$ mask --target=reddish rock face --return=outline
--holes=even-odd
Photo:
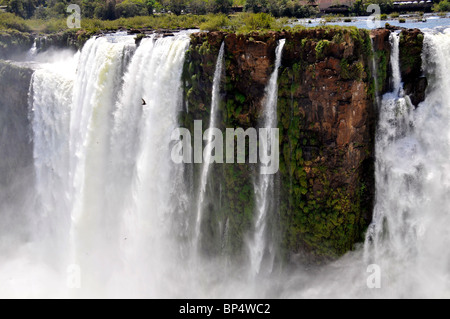
[[[374,58],[376,63],[377,68],[378,82],[379,95],[386,93],[390,88],[389,74],[391,74],[390,60],[391,53],[390,38],[391,31],[387,29],[373,29],[370,36],[372,41]]]
[[[389,39],[391,31],[387,29],[374,29],[373,31],[372,29],[370,36],[372,40],[373,46],[374,51],[383,50],[391,51],[390,50],[390,48]]]
[[[371,92],[372,80],[370,69],[371,43],[367,32],[337,28],[333,29],[303,30],[287,37],[280,80],[278,113],[283,137],[281,144],[290,147],[282,147],[281,162],[282,200],[280,211],[283,222],[284,246],[290,259],[303,260],[309,262],[322,262],[339,256],[352,248],[355,242],[362,240],[362,234],[371,217],[374,184],[373,177],[373,137],[375,125],[375,109]]]
[[[408,29],[397,27],[393,27],[389,26],[389,29],[376,29],[371,31],[371,37],[373,42],[374,52],[376,53],[377,63],[378,66],[386,65],[386,70],[383,70],[386,76],[383,80],[384,85],[380,89],[382,94],[390,90],[387,74],[391,74],[390,61],[390,55],[391,51],[389,39],[391,31],[400,31],[400,41],[399,45],[400,55],[400,65],[402,80],[404,84],[404,90],[406,94],[410,96],[411,102],[417,107],[425,98],[425,92],[428,85],[428,81],[422,73],[422,53],[424,34],[418,29]],[[385,55],[380,55],[383,51]]]
[[[228,63],[226,73],[231,84],[235,93],[244,95],[246,99],[238,118],[239,125],[246,127],[258,118],[265,87],[273,70],[275,50],[280,33],[271,32],[263,35],[256,33],[245,35],[230,34],[226,36],[225,41]]]
[[[199,60],[198,67],[192,74],[198,74],[192,85],[199,87],[203,95],[192,95],[190,111],[194,117],[201,116],[207,119],[209,103],[204,101],[210,94],[210,82],[212,78],[214,61],[222,41],[225,41],[226,66],[223,95],[222,127],[258,127],[265,87],[273,70],[276,46],[280,38],[286,38],[279,75],[278,106],[278,117],[280,132],[280,171],[278,176],[277,207],[275,214],[271,220],[277,229],[283,258],[318,263],[333,259],[351,250],[356,242],[363,240],[364,229],[371,222],[374,193],[374,140],[376,121],[376,108],[374,102],[374,84],[371,69],[373,53],[378,67],[379,94],[386,92],[389,87],[390,31],[385,29],[374,30],[370,33],[352,28],[317,28],[288,32],[253,33],[244,35],[229,34],[218,32],[194,34],[191,47],[200,48],[206,40],[210,51],[206,54],[197,54],[195,49],[191,51],[192,58]],[[235,220],[235,232],[233,247],[242,247],[243,235],[250,229],[253,209],[249,204],[252,200],[242,201],[241,187],[252,189],[251,169],[241,166],[239,174],[224,175],[227,185],[234,185],[224,190],[232,204],[229,212]],[[195,103],[207,107],[195,109]]]

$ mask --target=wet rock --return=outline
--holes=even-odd
[[[189,112],[185,118],[188,127],[193,119],[208,119],[209,99],[216,58],[221,42],[225,41],[225,59],[226,65],[223,94],[223,107],[219,127],[259,127],[265,87],[273,70],[276,46],[280,38],[286,39],[279,76],[278,113],[280,132],[280,171],[278,175],[277,198],[279,219],[273,220],[274,227],[279,227],[283,258],[291,259],[299,255],[304,256],[303,261],[318,263],[331,260],[350,250],[356,242],[361,241],[364,228],[370,222],[374,187],[373,174],[373,141],[375,118],[372,96],[369,92],[371,79],[368,69],[370,52],[370,38],[367,32],[354,29],[339,29],[320,28],[286,32],[251,33],[242,35],[217,32],[193,34],[184,77],[187,84],[186,93]],[[229,171],[222,172],[225,183],[222,190],[229,202],[234,228],[229,230],[230,244],[234,251],[242,251],[244,236],[252,222],[252,199],[242,199],[241,189],[252,189],[252,175],[250,166],[238,169],[232,165]],[[203,110],[197,105],[206,105]]]
[[[409,95],[412,103],[417,107],[425,98],[425,91],[428,84],[427,79],[423,76],[422,67],[422,54],[424,35],[419,29],[412,29],[408,30],[403,30],[400,35],[399,50],[400,68],[405,94]]]

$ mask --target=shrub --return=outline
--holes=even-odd
[[[252,30],[258,30],[271,28],[272,24],[276,21],[272,15],[264,13],[256,13],[258,14],[254,14],[244,15],[243,20],[247,29]]]
[[[223,14],[218,14],[220,15],[209,15],[205,22],[199,25],[201,30],[216,31],[220,31],[218,30],[224,29],[230,26],[230,21],[227,16]]]
[[[11,13],[0,13],[0,27],[3,29],[14,29],[19,31],[24,32],[30,31],[30,29],[23,18],[21,18]]]
[[[212,6],[212,12],[219,13],[228,13],[232,5],[232,0],[214,0]]]
[[[394,12],[390,14],[390,18],[394,18],[392,19],[397,18],[399,17],[399,13],[398,12]]]
[[[139,0],[126,0],[121,3],[116,5],[116,15],[119,17],[123,17],[127,18],[136,16],[141,15],[145,15],[147,14],[147,10],[146,6],[144,2]]]
[[[316,54],[316,58],[319,59],[323,58],[324,56],[324,50],[327,48],[330,43],[328,40],[320,40],[317,44],[315,48]]]
[[[43,19],[41,20],[47,19],[47,18],[49,15],[49,10],[46,8],[42,6],[40,6],[36,8],[35,12],[33,17],[36,19]]]
[[[446,12],[450,11],[450,1],[446,0],[444,0],[438,3],[434,4],[433,9],[433,11],[438,12]]]
[[[115,1],[113,0],[107,0],[107,1],[100,3],[98,3],[94,10],[94,16],[97,18],[107,20],[112,20],[116,18],[116,14]]]
[[[196,14],[205,14],[207,13],[209,8],[208,7],[207,2],[203,0],[192,0],[189,4],[188,8],[191,13]]]
[[[61,31],[61,28],[59,26],[57,21],[56,20],[52,20],[45,24],[45,26],[42,31],[44,31],[46,33],[55,33]]]

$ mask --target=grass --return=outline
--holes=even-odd
[[[16,30],[22,32],[27,32],[31,31],[31,29],[24,19],[21,18],[11,13],[0,13],[0,29],[3,30]]]
[[[241,33],[245,33],[253,31],[272,30],[279,30],[284,29],[289,22],[289,18],[283,18],[275,19],[272,15],[264,13],[241,13],[229,16],[222,14],[194,15],[184,15],[178,16],[170,14],[147,16],[138,16],[130,18],[122,18],[115,20],[81,19],[81,28],[86,31],[92,33],[102,30],[104,31],[115,30],[122,28],[133,29],[139,29],[146,28],[151,30],[162,29],[192,29],[197,28],[207,31],[225,31]],[[32,19],[26,20],[10,13],[0,13],[0,31],[15,30],[22,32],[32,32],[44,34],[49,34],[67,31],[68,29],[65,18],[56,18],[45,20]]]
[[[186,15],[179,16],[168,14],[165,15],[145,16],[140,16],[129,18],[122,18],[115,20],[81,19],[81,28],[88,31],[107,30],[115,30],[121,28],[137,28],[160,29],[181,29],[198,28],[203,23],[207,21],[208,16]],[[0,13],[0,30],[16,30],[22,32],[53,33],[64,31],[68,29],[65,18],[57,19],[57,18],[45,20],[31,19],[25,20],[10,13]]]
[[[390,14],[390,18],[392,19],[399,18],[400,14],[398,12],[394,12]]]
[[[239,33],[247,33],[253,31],[276,30],[282,30],[289,22],[289,18],[283,18],[275,19],[272,15],[264,13],[259,13],[255,14],[249,13],[241,13],[228,17],[225,15],[209,15],[207,20],[200,25],[200,29],[206,31],[227,31]]]
[[[210,15],[208,16],[209,18],[199,26],[201,30],[216,31],[218,31],[226,28],[230,26],[231,24],[231,20],[226,15],[222,14],[218,15]]]

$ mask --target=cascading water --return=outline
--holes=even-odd
[[[297,270],[293,273],[273,274],[264,280],[243,280],[246,276],[241,264],[224,271],[222,262],[206,261],[200,271],[187,266],[190,257],[180,239],[187,239],[188,199],[182,166],[173,164],[170,157],[171,133],[178,126],[177,117],[182,108],[181,75],[190,37],[183,33],[164,38],[144,38],[137,49],[132,36],[111,36],[88,40],[82,52],[67,60],[41,65],[33,75],[30,91],[30,117],[32,125],[36,200],[29,234],[20,246],[0,257],[0,297],[15,297],[121,297],[372,297],[448,297],[450,293],[449,269],[450,219],[450,166],[447,161],[450,156],[450,58],[450,30],[443,32],[426,32],[423,53],[423,68],[429,82],[426,99],[415,109],[403,92],[399,63],[399,35],[391,35],[392,92],[385,94],[380,105],[378,130],[376,136],[376,203],[373,220],[364,245],[332,264],[314,272]],[[251,278],[270,269],[273,257],[267,235],[267,218],[272,212],[273,175],[258,175],[255,181],[256,205],[254,232],[248,242],[251,261]],[[281,39],[276,52],[275,69],[266,88],[264,127],[276,127],[277,74],[284,43]],[[215,126],[224,51],[222,44],[214,77],[210,127]],[[200,192],[197,197],[196,222],[191,228],[199,240],[203,198],[209,173],[206,159],[202,171]],[[367,290],[367,264],[379,264],[382,274],[381,289]],[[66,288],[67,266],[73,264],[81,267],[81,289]]]
[[[253,276],[260,273],[263,260],[265,254],[269,254],[268,259],[269,259],[267,273],[271,272],[273,260],[273,248],[271,244],[267,243],[267,235],[266,230],[268,213],[270,215],[274,197],[274,175],[270,174],[261,174],[256,177],[255,187],[256,199],[256,217],[254,223],[254,232],[253,236],[249,242],[249,247],[251,267],[251,272]],[[285,39],[281,39],[276,49],[276,58],[274,70],[265,89],[265,96],[263,112],[263,123],[262,127],[267,128],[277,128],[277,122],[278,79],[278,71],[280,66]]]
[[[26,57],[27,60],[31,60],[31,59],[35,58],[35,57],[37,53],[37,42],[36,44],[37,39],[36,39],[33,44],[30,50],[27,52]]]
[[[50,246],[67,244],[67,235],[70,229],[70,217],[68,213],[70,209],[69,197],[70,190],[69,183],[69,159],[70,153],[67,141],[69,136],[70,113],[72,98],[76,59],[72,61],[65,61],[65,67],[61,68],[62,64],[56,63],[50,67],[40,69],[35,72],[32,79],[30,99],[33,107],[31,112],[33,136],[35,174],[36,183],[35,188],[37,197],[41,207],[38,210],[42,219],[37,233],[44,234],[49,237]]]
[[[52,281],[65,282],[65,269],[82,269],[81,289],[63,291],[74,296],[107,296],[134,295],[161,296],[164,290],[164,272],[171,272],[169,265],[177,265],[176,261],[167,262],[165,258],[179,255],[178,247],[171,243],[179,225],[171,225],[175,215],[186,215],[181,212],[187,201],[183,196],[182,173],[180,167],[173,164],[170,157],[171,133],[178,126],[177,117],[182,107],[181,75],[185,54],[189,44],[188,33],[180,33],[172,37],[143,39],[135,53],[134,37],[115,35],[89,39],[81,53],[73,57],[73,62],[46,64],[34,73],[30,97],[32,111],[36,188],[40,214],[32,234],[45,250],[41,255],[45,263],[57,268],[62,278],[55,279],[55,273],[43,271],[42,277],[48,276],[48,287]],[[140,284],[144,277],[152,286]],[[123,287],[119,292],[113,287]]]
[[[366,240],[366,257],[378,264],[389,276],[385,282],[394,297],[443,297],[448,296],[450,285],[448,273],[450,234],[447,226],[450,221],[449,203],[450,169],[448,162],[450,155],[450,133],[448,124],[450,120],[450,97],[448,89],[450,85],[450,61],[447,53],[450,49],[450,29],[442,33],[429,31],[425,35],[423,57],[423,69],[430,83],[425,101],[414,110],[408,98],[403,97],[398,59],[398,36],[393,35],[393,50],[392,54],[393,82],[394,91],[384,96],[380,117],[376,145],[376,204],[374,214],[374,220]]]
[[[125,78],[123,90],[114,116],[115,122],[111,145],[113,152],[114,165],[111,174],[116,174],[117,178],[112,184],[115,188],[111,196],[116,198],[114,205],[122,206],[121,247],[123,251],[124,272],[127,278],[131,278],[129,294],[160,296],[168,288],[165,281],[166,275],[175,272],[177,261],[169,258],[177,258],[180,253],[172,242],[176,240],[180,232],[175,223],[177,215],[182,214],[187,201],[182,180],[182,172],[172,163],[170,153],[171,133],[178,127],[177,116],[182,108],[181,77],[185,54],[189,44],[188,34],[182,33],[172,37],[143,39],[132,60]],[[140,284],[144,278],[153,285],[144,286]],[[139,276],[135,275],[136,267],[129,265],[139,265]],[[142,292],[135,288],[142,287]]]
[[[374,46],[374,42],[372,38],[371,40],[371,46],[372,54],[371,67],[373,82],[374,80],[375,97],[377,105],[381,104],[380,103],[379,98],[379,90],[378,75],[376,59],[376,54]]]
[[[201,225],[202,221],[206,188],[210,169],[211,159],[211,153],[210,145],[213,140],[213,129],[216,128],[217,112],[219,107],[220,97],[220,87],[223,71],[225,44],[223,41],[217,59],[213,81],[212,94],[209,130],[206,141],[207,143],[205,149],[203,161],[203,165],[200,178],[200,185],[197,203],[197,209],[195,233],[194,244],[195,248],[193,249],[197,250],[201,239]]]
[[[400,210],[409,211],[410,209],[401,207],[397,208],[388,207],[384,207],[386,200],[391,196],[396,199],[400,190],[393,191],[390,187],[386,187],[390,181],[396,181],[391,177],[393,176],[391,158],[383,156],[392,149],[393,142],[397,140],[405,137],[410,129],[410,116],[412,107],[408,97],[404,97],[401,81],[399,58],[399,34],[392,33],[390,37],[392,51],[391,53],[392,85],[393,89],[391,93],[388,93],[383,97],[381,106],[376,145],[376,153],[377,157],[376,166],[377,198],[372,225],[370,227],[368,232],[366,248],[371,248],[370,242],[379,240],[382,236],[385,227],[386,215],[393,210],[396,211]],[[380,246],[375,244],[373,248],[376,250]],[[402,154],[393,154],[397,156]],[[406,152],[406,149],[401,150]]]
[[[429,81],[425,100],[415,108],[403,91],[399,59],[399,34],[391,34],[391,45],[392,91],[383,96],[379,114],[379,121],[376,136],[376,199],[373,221],[368,230],[364,247],[347,255],[312,278],[300,273],[294,279],[306,288],[299,291],[292,289],[284,295],[291,297],[352,297],[413,298],[448,297],[450,293],[448,245],[450,245],[450,232],[447,227],[450,222],[449,200],[450,172],[448,161],[450,154],[450,97],[448,89],[450,85],[450,60],[446,53],[450,51],[450,29],[443,32],[429,31],[425,32],[422,60],[423,70]],[[381,277],[379,289],[368,289],[366,282],[369,274],[365,271],[369,265],[378,265]]]
[[[111,37],[93,38],[88,41],[80,56],[79,64],[73,92],[73,102],[70,119],[70,132],[69,141],[70,153],[71,207],[71,250],[73,263],[85,270],[85,283],[87,290],[94,279],[99,283],[107,280],[111,272],[97,267],[106,261],[115,259],[118,246],[116,229],[118,221],[117,212],[113,210],[108,210],[108,198],[105,192],[105,185],[107,185],[107,171],[110,154],[109,148],[110,142],[109,138],[113,123],[111,115],[117,98],[117,93],[120,89],[123,69],[122,65],[125,47],[133,45],[133,37],[112,36]],[[106,232],[98,232],[103,228]]]

